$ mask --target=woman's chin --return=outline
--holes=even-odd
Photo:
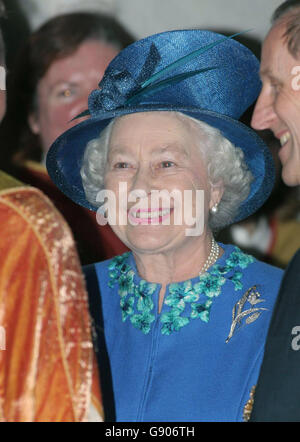
[[[145,252],[153,253],[165,249],[172,241],[172,235],[167,235],[165,230],[161,226],[154,230],[153,231],[154,226],[138,226],[138,228],[130,229],[126,236],[126,244],[131,250]]]
[[[164,249],[168,244],[165,239],[162,241],[156,240],[151,238],[147,238],[143,237],[145,238],[138,238],[130,239],[127,244],[130,249],[137,252],[140,251],[144,253],[146,252],[153,253],[157,252]]]

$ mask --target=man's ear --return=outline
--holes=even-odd
[[[34,134],[38,135],[40,132],[40,127],[37,115],[35,114],[37,113],[31,113],[28,118],[28,123],[31,130]]]

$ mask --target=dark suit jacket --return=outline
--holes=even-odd
[[[289,265],[285,273],[278,298],[274,309],[266,343],[265,352],[260,374],[254,398],[254,403],[250,421],[273,422],[300,422],[300,250],[298,250]]]

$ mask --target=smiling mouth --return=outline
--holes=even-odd
[[[291,137],[291,134],[288,132],[284,133],[280,138],[280,142],[282,148],[290,139]]]
[[[143,209],[133,210],[129,210],[128,216],[131,221],[135,224],[145,224],[160,223],[165,220],[169,218],[171,213],[174,210],[171,208],[165,208],[167,209],[161,208],[163,209],[152,209],[154,210],[148,209],[149,210]]]

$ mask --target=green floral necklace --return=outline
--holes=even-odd
[[[228,279],[233,285],[235,290],[241,290],[243,286],[241,280],[243,275],[241,271],[254,261],[253,257],[243,252],[236,246],[222,265],[218,264],[213,265],[208,272],[201,274],[196,278],[183,282],[170,284],[168,293],[165,297],[164,304],[169,307],[169,311],[160,315],[161,333],[167,335],[179,330],[192,320],[199,319],[207,323],[210,316],[210,311],[214,298],[218,297],[224,284]],[[148,282],[142,279],[136,282],[135,278],[136,272],[130,262],[130,251],[112,259],[109,265],[109,287],[113,288],[117,283],[123,323],[129,318],[134,327],[141,330],[145,335],[151,331],[151,324],[155,321],[153,295],[160,285]]]

